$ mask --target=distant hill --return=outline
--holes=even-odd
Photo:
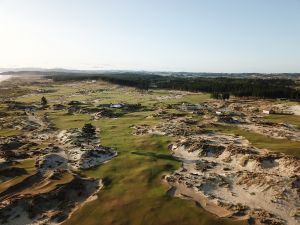
[[[112,74],[119,74],[119,75],[123,74],[128,75],[128,74],[145,75],[173,76],[180,77],[211,77],[209,78],[218,77],[241,78],[256,78],[269,79],[273,78],[290,79],[300,79],[300,73],[220,73],[198,72],[189,72],[155,71],[141,71],[119,70],[72,70],[60,68],[47,69],[39,68],[16,68],[18,69],[12,68],[0,68],[0,73],[4,75],[7,74],[17,74],[22,75],[20,74],[45,75],[57,75],[78,74],[85,75],[103,74],[107,75]]]

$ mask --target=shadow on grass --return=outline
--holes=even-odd
[[[180,160],[176,158],[171,155],[165,154],[161,154],[153,152],[139,152],[133,151],[135,152],[131,152],[132,154],[144,156],[151,157],[157,159],[171,160],[172,161],[181,162]]]

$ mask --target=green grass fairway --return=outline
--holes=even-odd
[[[300,125],[300,116],[296,115],[269,115],[265,117],[266,120],[277,123],[286,123],[294,125],[298,127],[299,129]]]
[[[171,104],[184,102],[199,103],[209,100],[209,94],[180,92],[175,98],[166,90],[151,90],[147,92],[138,91],[133,88],[122,87],[98,81],[94,83],[90,82],[77,82],[54,82],[49,86],[41,87],[37,84],[27,88],[31,91],[23,95],[19,94],[16,100],[31,103],[39,103],[42,96],[46,97],[50,106],[47,110],[40,111],[47,114],[49,118],[58,129],[82,128],[85,123],[91,123],[100,129],[100,137],[102,145],[115,148],[118,152],[118,156],[100,166],[87,170],[79,171],[84,176],[103,179],[105,186],[98,194],[98,199],[89,202],[74,212],[69,220],[65,221],[62,225],[246,225],[246,221],[236,221],[219,218],[209,213],[191,201],[173,197],[167,195],[168,186],[162,182],[162,175],[171,173],[180,167],[181,163],[173,157],[168,149],[168,145],[177,138],[167,136],[151,135],[135,136],[130,125],[147,124],[152,126],[164,122],[160,119],[152,116],[154,112]],[[146,111],[126,113],[119,118],[105,118],[95,121],[91,120],[92,115],[84,114],[68,115],[66,110],[52,110],[52,105],[59,103],[66,104],[72,100],[85,101],[85,107],[96,107],[100,104],[115,103],[139,103],[146,107]],[[286,140],[273,139],[259,134],[248,132],[233,126],[219,126],[207,128],[212,130],[245,136],[254,146],[300,157],[300,143]],[[291,123],[300,126],[299,116],[276,116],[270,115],[265,118],[270,121]],[[73,177],[66,174],[60,181],[50,183],[45,190],[50,190],[60,184],[70,181]],[[16,166],[26,168],[30,174],[34,172],[34,160],[22,162]],[[0,131],[0,136],[20,135],[19,131],[11,129],[4,129]],[[203,116],[186,112],[185,114],[199,121],[206,120]],[[17,178],[8,185],[21,182],[23,178]],[[36,148],[45,148],[49,143],[44,142]],[[47,93],[36,92],[41,88],[48,91]],[[0,110],[4,112],[6,105],[2,103]],[[171,112],[177,113],[180,111],[173,109],[165,109]],[[8,187],[0,185],[0,191]]]
[[[66,114],[66,112],[50,112],[49,115],[50,119],[52,119],[53,120],[56,127],[60,129],[81,128],[84,124],[90,120],[90,116],[88,115],[83,114],[71,115]]]
[[[107,186],[98,193],[98,199],[87,204],[79,210],[74,213],[70,220],[64,223],[64,225],[75,225],[79,224],[94,225],[103,224],[107,225],[112,224],[128,224],[132,225],[153,224],[166,224],[207,225],[212,224],[216,225],[243,224],[242,222],[236,222],[218,218],[206,212],[202,209],[196,206],[194,202],[171,197],[166,195],[168,187],[161,182],[161,178],[164,173],[169,173],[179,167],[180,163],[171,156],[166,146],[173,140],[169,137],[159,136],[155,135],[137,136],[132,135],[133,130],[128,127],[133,124],[145,123],[151,125],[159,122],[152,119],[146,119],[147,112],[133,113],[123,117],[114,120],[108,119],[103,119],[93,124],[101,128],[101,140],[103,145],[115,147],[119,151],[119,156],[101,166],[91,170],[83,171],[83,174],[92,177],[103,178]]]
[[[276,139],[268,137],[264,135],[246,131],[236,127],[232,126],[217,126],[219,127],[214,127],[213,130],[219,131],[221,132],[233,134],[240,135],[244,137],[250,141],[255,147],[261,148],[265,148],[275,152],[282,152],[289,155],[295,156],[300,158],[300,142],[287,140],[288,139]]]
[[[22,134],[22,131],[18,130],[10,129],[0,129],[0,135],[1,137],[5,137],[14,136]]]

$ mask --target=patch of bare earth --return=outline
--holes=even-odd
[[[171,175],[165,177],[165,179],[171,186],[176,188],[175,195],[182,197],[188,197],[196,201],[205,209],[221,217],[230,217],[238,219],[247,219],[255,221],[259,224],[288,224],[295,225],[300,223],[300,160],[280,154],[273,154],[266,151],[252,147],[244,138],[229,135],[214,133],[179,138],[179,140],[170,146],[172,153],[183,162],[182,168]]]
[[[136,135],[151,134],[167,135],[177,137],[177,141],[170,145],[170,150],[175,157],[182,161],[182,168],[170,175],[165,176],[163,180],[171,186],[169,193],[185,199],[191,199],[195,201],[208,211],[220,217],[226,217],[241,220],[247,220],[251,223],[260,224],[284,224],[295,225],[300,223],[300,160],[283,154],[278,154],[272,153],[265,149],[260,149],[252,146],[244,137],[212,132],[208,132],[198,127],[200,129],[191,129],[188,121],[176,119],[153,127],[145,125],[133,126]]]

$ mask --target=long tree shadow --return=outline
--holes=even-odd
[[[130,153],[137,155],[138,155],[151,157],[157,159],[171,160],[172,161],[181,162],[180,160],[171,155],[166,154],[162,154],[153,152],[138,152],[134,151]]]

